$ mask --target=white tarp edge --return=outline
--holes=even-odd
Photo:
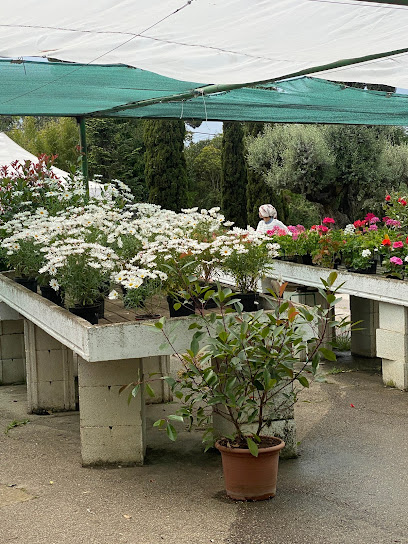
[[[151,2],[137,0],[53,0],[52,5],[46,0],[16,0],[0,4],[0,56],[16,58],[24,56],[45,56],[73,62],[105,64],[118,63],[130,65],[181,80],[209,83],[244,83],[284,77],[302,70],[346,59],[398,50],[408,47],[408,7],[403,5],[349,0],[158,0]],[[408,55],[404,54],[396,58],[369,62],[363,65],[322,73],[321,77],[338,80],[388,84],[394,86],[408,88]]]

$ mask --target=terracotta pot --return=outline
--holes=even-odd
[[[235,500],[264,500],[275,496],[277,480],[279,457],[280,450],[284,448],[285,444],[283,440],[275,438],[281,442],[276,446],[264,448],[259,448],[258,457],[254,457],[248,449],[224,447],[218,442],[214,445],[221,453],[225,485],[227,496]]]

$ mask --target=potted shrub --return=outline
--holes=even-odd
[[[335,360],[334,354],[322,345],[327,327],[339,326],[331,318],[337,290],[333,287],[337,274],[332,272],[327,281],[322,280],[327,292],[325,296],[330,309],[297,307],[282,298],[285,285],[281,287],[274,310],[260,310],[254,313],[245,313],[241,304],[230,290],[218,288],[218,292],[205,295],[214,298],[219,311],[206,314],[202,312],[190,321],[189,328],[193,333],[189,349],[182,353],[174,349],[172,337],[164,317],[153,325],[164,335],[167,344],[172,346],[181,366],[177,377],[153,377],[121,387],[121,392],[131,386],[130,399],[138,394],[140,387],[144,386],[149,395],[154,395],[149,382],[163,378],[170,386],[175,397],[180,400],[181,406],[175,413],[154,423],[156,427],[165,428],[169,439],[174,440],[178,437],[173,422],[188,420],[190,426],[209,425],[203,436],[206,451],[214,445],[215,437],[211,424],[213,412],[226,419],[232,427],[231,434],[217,441],[215,445],[222,455],[227,494],[231,498],[245,500],[261,500],[275,495],[279,450],[284,447],[283,441],[275,437],[264,437],[263,432],[270,422],[270,412],[279,408],[276,404],[282,402],[282,391],[285,391],[285,401],[296,402],[298,389],[292,386],[309,387],[309,377],[316,373],[320,356]],[[240,464],[243,460],[248,462],[247,469]],[[298,357],[301,353],[305,354],[300,364]],[[233,467],[228,466],[232,458]]]

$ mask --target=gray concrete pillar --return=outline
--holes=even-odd
[[[0,384],[4,385],[18,383],[24,383],[26,378],[25,363],[24,340],[24,320],[21,318],[12,320],[4,320],[0,321]]]
[[[90,465],[113,464],[128,465],[143,464],[145,452],[145,431],[144,396],[142,388],[136,397],[128,403],[130,388],[119,394],[119,389],[124,385],[141,379],[143,375],[143,366],[142,359],[130,359],[119,361],[88,362],[78,356],[78,372],[81,448],[82,462],[84,466]]]
[[[402,390],[408,390],[408,308],[384,302],[379,302],[379,326],[376,337],[377,352],[377,356],[382,358],[382,373],[383,381],[386,385],[398,388]]]
[[[169,376],[170,372],[170,356],[164,355],[162,356],[155,356],[143,358],[142,362],[144,373],[146,380],[150,376],[153,381],[149,383],[155,393],[155,397],[146,396],[146,404],[151,404],[171,402],[173,398],[170,388],[166,381],[159,379],[164,376]]]
[[[352,323],[362,322],[355,327],[363,330],[355,330],[351,329],[351,350],[352,354],[368,357],[376,357],[376,332],[379,327],[379,305],[378,301],[366,299],[354,296],[350,296],[350,319]]]
[[[73,372],[73,352],[30,321],[24,320],[24,337],[26,360],[28,413],[41,413],[45,411],[64,411],[75,410],[75,390]]]

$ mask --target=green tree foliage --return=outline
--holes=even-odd
[[[277,125],[266,127],[263,134],[251,140],[248,146],[248,164],[263,176],[266,183],[276,188],[283,188],[302,195],[308,200],[321,206],[322,214],[331,215],[341,224],[351,221],[366,211],[372,211],[375,202],[382,200],[386,185],[394,187],[400,183],[401,177],[406,170],[404,158],[408,149],[404,142],[406,138],[404,130],[394,127],[378,127],[334,125],[326,126],[291,125]]]
[[[147,192],[144,174],[144,160],[143,121],[138,120],[110,119],[87,119],[86,124],[89,169],[89,174],[91,178],[96,174],[102,176],[103,181],[110,181],[114,179],[118,179],[125,183],[131,188],[137,201],[147,201]]]
[[[213,138],[192,143],[185,148],[185,154],[187,166],[188,178],[188,205],[208,209],[220,205],[221,199],[221,158],[222,136],[218,135]]]
[[[8,136],[13,139],[16,143],[36,156],[43,154],[57,156],[54,165],[63,170],[71,172],[75,172],[78,164],[79,156],[78,146],[79,144],[79,133],[76,120],[71,118],[49,118],[23,117],[22,119],[15,121],[13,128],[8,132]]]
[[[264,175],[250,167],[247,170],[247,189],[246,193],[247,201],[247,223],[255,228],[259,221],[258,210],[260,205],[269,203],[273,205],[276,209],[280,220],[284,222],[288,221],[288,208],[284,197],[281,190],[273,188],[265,183]],[[247,122],[244,126],[245,133],[248,137],[246,141],[250,141],[263,131],[265,124],[257,122]]]
[[[247,175],[244,154],[244,134],[242,124],[238,122],[223,122],[222,159],[221,198],[221,206],[227,220],[234,221],[235,225],[242,228],[247,227],[246,196]]]
[[[178,211],[187,205],[187,178],[186,161],[183,152],[184,148],[185,128],[184,122],[180,120],[146,120],[144,124],[145,160],[145,177],[149,194],[149,202],[161,205],[167,209]]]

